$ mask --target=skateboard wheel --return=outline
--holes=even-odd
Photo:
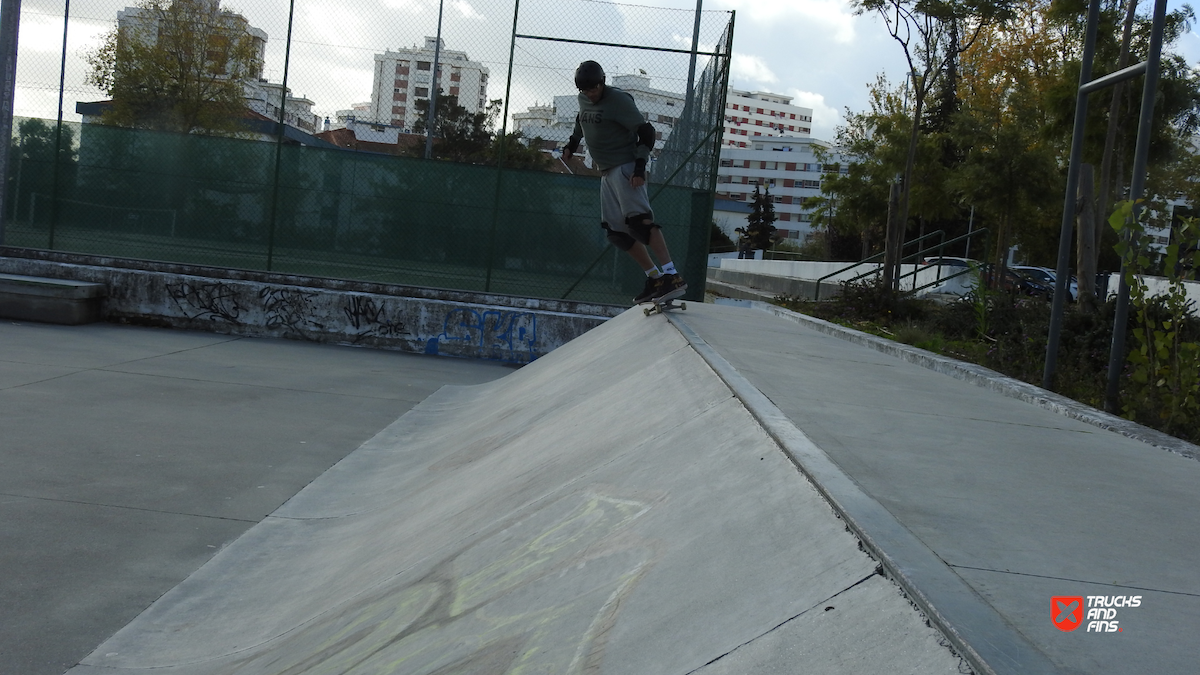
[[[648,316],[652,313],[652,309],[650,308],[643,308],[644,316]]]
[[[686,304],[687,303],[681,302],[679,306],[681,310],[686,310]]]

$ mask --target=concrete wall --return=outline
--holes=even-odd
[[[0,247],[0,272],[103,283],[109,287],[102,311],[105,320],[215,332],[367,346],[411,352],[526,363],[544,355],[622,312],[624,307],[417,288],[66,254]]]
[[[828,297],[833,294],[828,289],[871,271],[878,270],[882,264],[874,263],[862,264],[842,272],[854,263],[840,262],[723,259],[719,262],[721,271],[726,271],[796,280],[815,281],[831,274],[835,275],[821,281],[821,297]],[[917,275],[901,278],[901,289],[909,289],[925,285],[954,274],[961,270],[951,266],[942,266],[939,273],[937,266],[906,264],[901,266],[901,275],[908,275],[917,269]],[[961,292],[957,286],[970,287],[970,275],[963,275],[951,281],[955,292]]]
[[[1169,291],[1169,280],[1162,277],[1145,276],[1142,280],[1146,283],[1148,296],[1168,295]],[[1194,281],[1185,281],[1184,284],[1188,299],[1195,304],[1191,307],[1193,316],[1200,310],[1200,282]],[[1108,287],[1109,291],[1108,297],[1115,297],[1120,281],[1120,273],[1111,273],[1109,277]]]

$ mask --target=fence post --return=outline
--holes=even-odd
[[[1,0],[0,5],[0,142],[0,176],[4,177],[2,184],[6,186],[9,162],[9,152],[11,144],[13,116],[13,103],[15,88],[15,73],[17,57],[17,45],[21,0]],[[7,210],[5,197],[7,190],[0,188],[0,247],[5,244],[5,226]]]
[[[1139,124],[1130,194],[1130,199],[1133,203],[1131,218],[1136,221],[1142,208],[1138,203],[1144,193],[1153,113],[1157,88],[1166,10],[1166,0],[1156,0],[1153,18],[1150,47],[1147,59]],[[1120,271],[1105,399],[1105,410],[1115,414],[1119,409],[1119,383],[1124,357],[1130,290],[1126,275],[1127,269],[1127,257],[1123,257]],[[1130,230],[1125,233],[1132,248],[1136,245],[1135,235]],[[1066,280],[1061,278],[1059,282],[1060,289]]]
[[[497,157],[496,182],[492,213],[492,224],[489,239],[485,285],[484,292],[490,292],[495,255],[495,246],[499,215],[499,205],[503,179],[503,165],[507,136],[507,122],[512,79],[520,0],[516,0],[514,4],[513,26],[510,42],[510,49],[505,96],[503,103],[501,127]]]
[[[281,162],[281,155],[285,137],[287,110],[286,112],[287,89],[294,18],[295,0],[290,0],[288,28],[285,50],[285,63],[281,91],[281,100],[276,147],[270,209],[268,239],[267,262],[266,267],[267,271],[273,271],[273,258],[279,195],[279,181]]]

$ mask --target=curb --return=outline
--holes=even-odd
[[[865,346],[923,367],[1032,404],[1056,413],[1194,460],[1200,460],[1200,447],[1151,428],[1100,410],[1063,396],[981,366],[960,361],[921,349],[852,329],[757,300],[750,303],[752,307],[795,322],[806,327],[853,343]]]

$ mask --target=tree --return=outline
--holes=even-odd
[[[439,90],[435,113],[434,137],[436,157],[453,161],[482,163],[493,141],[493,128],[502,108],[502,99],[491,100],[483,111],[472,113],[458,103],[458,96],[445,94]],[[415,134],[426,134],[429,99],[419,99],[415,106],[419,113],[414,129]],[[424,145],[414,148],[418,156],[424,156]]]
[[[837,145],[839,154],[849,160],[845,172],[824,175],[821,184],[821,193],[837,203],[838,207],[829,225],[836,234],[856,237],[861,247],[860,259],[868,257],[872,246],[886,231],[890,185],[903,169],[907,144],[909,121],[903,110],[903,102],[899,91],[893,90],[886,77],[880,75],[870,89],[870,110],[859,114],[847,109],[845,114],[846,124],[837,128]],[[827,154],[817,149],[818,161],[828,162]]]
[[[751,249],[767,249],[771,247],[775,237],[775,229],[774,224],[777,218],[769,191],[761,192],[756,185],[754,196],[754,200],[751,214],[747,218],[748,223],[745,233],[749,240]]]
[[[244,81],[261,76],[264,39],[252,36],[248,22],[240,15],[220,8],[216,0],[144,0],[104,37],[101,46],[85,56],[91,69],[85,81],[105,91],[112,99],[112,107],[102,115],[103,124],[189,133],[200,131],[231,135],[241,131],[245,108]]]
[[[9,157],[15,168],[11,176],[10,199],[6,202],[12,205],[12,220],[36,216],[33,212],[35,198],[41,206],[36,209],[43,219],[49,219],[51,212],[48,199],[55,194],[55,162],[59,163],[58,183],[62,186],[74,186],[74,174],[77,169],[77,153],[73,146],[74,129],[70,126],[63,124],[57,154],[55,148],[56,128],[37,118],[30,118],[19,121],[17,137],[11,143]],[[22,196],[37,194],[38,198]],[[69,195],[58,194],[60,199]]]
[[[504,137],[496,136],[486,154],[486,164],[493,165],[500,161],[500,152],[503,147],[503,164],[505,168],[544,170],[549,168],[551,161],[551,156],[547,153],[542,151],[543,139],[537,137],[527,140],[521,131],[510,132]]]
[[[1047,219],[1038,217],[1040,210],[1059,203],[1062,185],[1055,154],[1037,135],[1036,128],[1024,123],[1021,104],[1009,107],[980,110],[972,108],[960,115],[956,124],[957,135],[968,149],[965,160],[949,181],[949,185],[969,203],[975,206],[982,217],[992,224],[996,244],[992,258],[998,272],[992,280],[1001,278],[1011,242],[1016,238],[1018,225],[1033,228],[1036,223],[1048,223]],[[1028,239],[1053,241],[1053,231],[1042,229]],[[1031,93],[1019,84],[1010,96],[1027,98]]]
[[[907,62],[913,103],[907,151],[901,182],[901,193],[899,210],[888,224],[887,250],[884,268],[885,283],[891,284],[896,280],[904,231],[907,225],[917,152],[926,98],[941,78],[949,73],[948,84],[955,85],[957,78],[956,62],[959,55],[970,47],[983,28],[995,22],[1003,23],[1012,15],[1010,0],[851,0],[857,13],[875,12],[883,19],[891,36],[902,48]],[[941,98],[954,95],[954,85]]]

